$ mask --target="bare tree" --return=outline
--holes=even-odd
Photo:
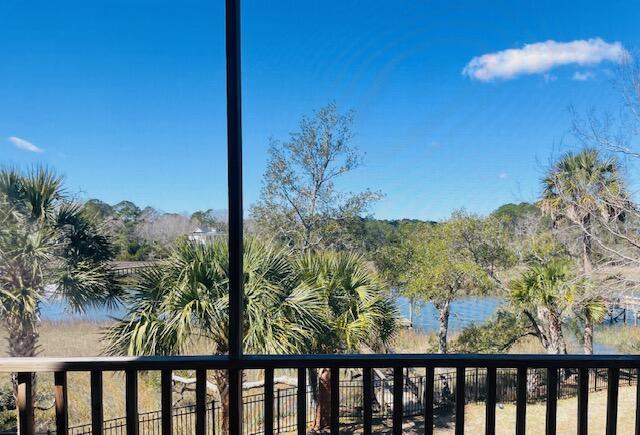
[[[315,112],[312,117],[303,117],[296,132],[292,133],[287,142],[272,140],[269,150],[269,160],[263,179],[261,198],[251,209],[251,214],[261,232],[277,238],[295,248],[302,250],[313,250],[320,247],[330,247],[339,241],[343,222],[361,215],[371,203],[379,198],[380,194],[368,190],[358,193],[339,192],[335,184],[340,177],[356,169],[361,163],[362,158],[357,149],[351,145],[353,116],[351,112],[341,115],[333,102]]]

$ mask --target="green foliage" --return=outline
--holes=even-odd
[[[129,313],[107,331],[108,353],[140,355],[187,353],[195,338],[206,338],[214,355],[228,352],[228,244],[219,241],[209,244],[182,241],[175,247],[168,258],[155,268],[144,274],[128,299]],[[286,353],[301,352],[308,348],[316,335],[321,335],[326,329],[324,308],[318,290],[298,279],[296,269],[287,252],[270,244],[250,239],[244,246],[245,293],[244,318],[244,346],[247,353]]]
[[[383,284],[361,255],[347,252],[319,252],[303,254],[296,263],[302,280],[319,290],[321,297],[327,308],[329,330],[324,335],[316,337],[313,351],[325,353],[348,352],[360,352],[363,346],[376,350],[386,349],[397,328],[398,311]]]
[[[457,211],[448,221],[436,225],[426,224],[403,226],[399,232],[399,242],[385,249],[380,260],[381,268],[390,281],[399,286],[402,294],[410,298],[427,301],[450,301],[465,294],[481,294],[494,287],[498,271],[512,264],[514,259],[508,247],[506,236],[497,222],[491,219],[483,219]]]
[[[25,173],[4,169],[0,171],[0,320],[8,332],[9,354],[13,356],[34,356],[37,351],[39,312],[41,302],[50,297],[63,297],[75,311],[81,311],[90,306],[113,302],[118,297],[119,289],[110,271],[109,262],[113,256],[113,247],[96,222],[86,217],[79,206],[66,198],[62,188],[62,179],[52,171],[41,167]]]
[[[543,263],[531,266],[517,279],[510,283],[510,299],[516,306],[535,307],[541,305],[551,310],[561,313],[573,302],[577,287],[572,279],[575,275],[570,260],[566,259],[553,259]]]
[[[534,333],[528,320],[521,314],[517,314],[507,310],[501,309],[490,319],[485,323],[481,325],[472,324],[464,328],[453,344],[454,350],[459,353],[504,353],[521,338],[528,335],[533,335]]]
[[[503,222],[508,225],[513,225],[530,215],[537,216],[541,214],[541,210],[537,205],[526,202],[522,202],[518,204],[510,203],[501,206],[491,213],[491,216]]]
[[[354,194],[339,191],[336,184],[342,176],[355,170],[361,163],[362,159],[356,148],[351,145],[353,116],[350,112],[345,114],[339,113],[335,104],[331,103],[319,110],[311,117],[303,117],[296,132],[292,133],[287,142],[272,141],[269,150],[269,160],[264,175],[260,200],[251,207],[251,215],[256,224],[258,232],[298,250],[331,249],[351,248],[345,227],[355,218],[363,215],[370,204],[380,198],[380,194],[368,190]]]
[[[7,383],[0,386],[0,431],[8,431],[15,430],[17,426],[16,409],[16,403],[12,385]]]

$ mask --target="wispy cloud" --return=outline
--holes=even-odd
[[[45,151],[34,144],[24,139],[15,136],[11,136],[7,138],[14,146],[22,150],[37,153],[41,153]]]
[[[505,179],[509,177],[507,176],[509,176],[507,172],[502,172],[498,174],[498,177],[501,179]]]
[[[463,74],[473,79],[481,81],[504,80],[512,79],[522,75],[547,73],[554,68],[567,65],[595,65],[604,61],[621,62],[628,53],[620,42],[609,43],[599,38],[592,38],[587,40],[576,40],[569,42],[559,42],[552,40],[524,45],[522,48],[504,50],[486,54],[472,58],[463,70]]]
[[[572,75],[572,80],[577,81],[587,81],[592,79],[595,78],[595,74],[593,72],[589,71],[577,71]]]

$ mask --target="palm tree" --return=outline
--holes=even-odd
[[[566,345],[562,330],[562,318],[574,299],[576,291],[576,285],[573,280],[570,261],[566,259],[559,259],[555,258],[542,263],[531,266],[517,279],[511,282],[509,295],[512,303],[522,309],[531,322],[542,345],[549,354],[566,354]]]
[[[229,299],[228,276],[228,244],[222,241],[204,244],[196,242],[180,241],[173,249],[168,258],[152,269],[145,272],[134,286],[127,300],[128,314],[107,331],[106,336],[109,342],[107,352],[113,354],[144,355],[172,355],[192,352],[195,339],[208,345],[209,354],[228,354],[228,305]],[[244,351],[248,353],[264,353],[277,354],[300,353],[309,349],[315,337],[325,333],[325,308],[316,288],[300,280],[288,251],[251,238],[244,243]],[[223,426],[226,431],[228,422],[228,382],[225,373],[215,371],[214,378],[222,400]]]
[[[297,264],[303,281],[307,282],[309,286],[318,288],[322,299],[328,308],[328,322],[329,330],[324,334],[316,336],[312,348],[315,353],[336,353],[386,350],[391,339],[396,332],[398,313],[393,301],[372,267],[361,255],[345,252],[326,252],[306,253],[299,259]],[[317,431],[330,425],[330,391],[331,377],[329,368],[321,368],[319,375],[319,384],[316,396],[317,405],[314,426]]]
[[[599,221],[605,223],[624,219],[624,207],[628,202],[628,195],[619,170],[618,162],[614,159],[603,158],[596,149],[585,149],[578,153],[568,153],[555,164],[543,180],[543,191],[540,203],[543,213],[551,217],[556,224],[564,221],[576,226],[580,230],[581,260],[583,272],[588,279],[591,275],[593,270],[593,248],[594,232]],[[585,316],[584,344],[593,343],[593,325],[591,316]],[[594,348],[590,345],[585,347],[586,353],[592,353]]]
[[[118,288],[110,271],[109,262],[113,255],[113,249],[107,237],[103,235],[99,227],[80,212],[80,206],[67,199],[62,188],[62,179],[49,169],[40,168],[24,173],[6,169],[0,170],[0,324],[6,330],[9,357],[34,357],[38,352],[38,330],[41,304],[47,299],[62,297],[73,310],[81,311],[90,306],[114,302],[117,297]]]
[[[107,237],[101,233],[100,228],[81,213],[79,205],[67,200],[62,189],[62,179],[49,170],[40,167],[25,174],[10,170],[0,170],[0,271],[0,314],[8,335],[8,348],[10,356],[25,357],[36,355],[40,306],[45,299],[53,297],[63,297],[71,308],[81,311],[90,306],[113,302],[117,295],[117,287],[110,273],[109,262],[113,255],[113,249]]]

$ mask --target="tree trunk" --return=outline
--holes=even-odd
[[[220,396],[221,415],[221,419],[222,433],[229,433],[229,386],[228,379],[226,371],[213,371],[213,376],[219,392]]]
[[[37,354],[39,335],[37,329],[37,325],[32,316],[26,316],[22,317],[8,316],[3,323],[7,332],[8,355],[11,357],[35,357]],[[33,403],[36,391],[36,384],[37,378],[35,372],[32,376],[32,397],[27,399]],[[14,396],[17,401],[17,390],[18,386],[17,379],[17,375],[13,374],[12,380]]]
[[[583,220],[583,224],[585,229],[582,240],[583,248],[583,271],[586,277],[589,277],[592,273],[593,269],[592,262],[592,253],[591,220],[588,214]],[[593,354],[593,323],[587,314],[584,319],[583,344],[583,349],[585,354]]]
[[[549,354],[566,354],[566,342],[565,342],[562,330],[562,324],[560,319],[560,315],[549,311],[548,315],[549,323],[549,331],[550,345],[548,351]]]
[[[582,237],[582,256],[583,270],[586,275],[590,275],[593,269],[592,262],[592,251],[591,222],[590,215],[587,215],[583,220],[584,231]]]
[[[584,322],[583,347],[584,353],[589,355],[593,354],[593,342],[594,326],[592,320],[587,316],[585,316]]]
[[[413,320],[415,304],[415,300],[414,298],[410,298],[409,303],[409,327],[412,328],[413,328]]]
[[[330,426],[331,408],[331,376],[330,369],[326,368],[320,369],[318,398],[313,427],[316,432]]]
[[[438,352],[442,354],[447,354],[447,342],[448,328],[450,312],[450,301],[436,303],[435,305],[438,310],[439,314],[439,320],[438,343]]]

